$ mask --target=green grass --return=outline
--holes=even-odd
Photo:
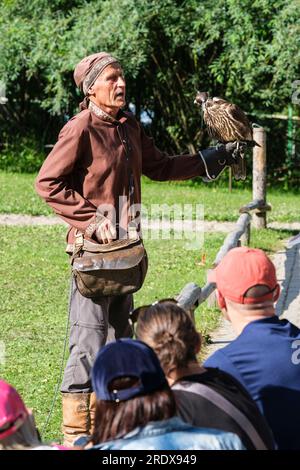
[[[69,267],[67,257],[64,253],[66,228],[60,226],[4,227],[0,228],[0,273],[1,277],[0,300],[1,309],[0,320],[0,340],[5,344],[6,360],[0,367],[1,376],[17,387],[29,407],[33,408],[39,428],[42,430],[50,409],[55,388],[58,379],[65,334],[69,281]],[[201,285],[205,285],[206,273],[224,240],[225,234],[205,234],[205,244],[196,250],[186,249],[186,240],[145,240],[150,260],[148,274],[143,288],[135,295],[135,305],[148,304],[157,299],[176,295],[187,282],[193,281]],[[232,194],[225,188],[214,184],[166,183],[151,182],[145,178],[142,182],[143,203],[148,207],[152,204],[204,204],[205,220],[237,220],[239,207],[252,199],[251,192],[246,189],[234,188]],[[52,215],[52,210],[35,194],[33,186],[35,175],[23,174],[12,174],[0,172],[0,213],[19,213],[35,215]],[[299,197],[292,193],[269,191],[268,200],[274,207],[268,219],[284,222],[299,221]],[[252,233],[251,245],[265,249],[271,254],[281,247],[281,241],[291,235],[291,232],[272,230],[254,231]],[[196,311],[196,327],[206,336],[217,326],[220,317],[218,309],[210,308],[204,303]],[[59,439],[61,419],[59,397],[44,439]],[[205,254],[205,265],[200,264]]]
[[[69,278],[69,267],[67,257],[64,253],[65,241],[65,228],[60,226],[50,227],[4,227],[0,227],[0,274],[1,278],[0,299],[1,310],[0,317],[0,340],[5,344],[6,356],[5,364],[0,365],[0,375],[13,384],[20,392],[29,408],[33,409],[40,430],[42,430],[50,409],[55,388],[58,380],[65,334]],[[135,295],[135,304],[140,305],[151,302],[157,299],[176,295],[187,282],[193,281],[202,286],[205,282],[207,269],[211,264],[224,239],[223,234],[206,234],[204,246],[196,250],[189,250],[185,248],[186,241],[174,240],[145,240],[150,260],[148,274],[143,288]],[[290,232],[270,230],[263,230],[259,232],[253,231],[252,246],[262,247],[271,253],[281,247],[281,240],[290,236]],[[196,321],[198,329],[206,335],[219,323],[219,312],[203,304],[196,310]],[[47,440],[60,438],[61,417],[59,395],[47,432],[43,437]],[[206,257],[206,265],[199,265],[204,253]]]
[[[252,194],[250,190],[235,186],[230,194],[227,188],[214,183],[202,183],[192,186],[190,182],[153,182],[146,178],[142,178],[142,202],[149,210],[150,204],[203,204],[205,220],[234,221],[238,218],[238,209],[252,200]],[[35,215],[53,215],[52,210],[35,194],[34,187],[35,174],[19,174],[0,172],[0,213],[19,213]],[[267,199],[272,206],[272,210],[268,215],[268,221],[289,222],[300,222],[299,195],[292,192],[288,192],[278,189],[274,190],[269,189]]]

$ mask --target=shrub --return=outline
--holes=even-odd
[[[29,138],[23,138],[16,143],[10,144],[4,143],[0,152],[0,170],[2,170],[20,173],[33,173],[37,172],[40,168],[44,160],[45,156],[44,152],[39,149],[35,141]]]

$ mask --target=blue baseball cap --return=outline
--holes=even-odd
[[[140,395],[144,395],[163,388],[168,385],[159,361],[153,350],[143,342],[126,338],[127,339],[120,339],[101,348],[97,355],[92,371],[92,385],[98,399],[108,401],[124,401]],[[110,390],[109,385],[113,380],[122,377],[134,377],[140,380],[138,385],[130,388],[118,390]]]

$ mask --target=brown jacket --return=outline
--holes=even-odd
[[[43,164],[36,180],[36,191],[54,210],[57,214],[71,226],[67,238],[68,243],[73,243],[75,228],[84,232],[91,222],[94,222],[97,208],[100,204],[111,204],[117,208],[119,203],[119,196],[128,196],[129,190],[129,165],[127,157],[126,147],[129,151],[134,183],[134,203],[141,203],[141,188],[140,179],[143,174],[154,180],[162,181],[169,180],[184,180],[205,174],[203,163],[197,155],[168,156],[156,148],[152,139],[147,136],[140,125],[131,113],[120,111],[118,121],[110,122],[102,119],[89,109],[85,109],[76,115],[64,126],[59,135],[59,139]]]

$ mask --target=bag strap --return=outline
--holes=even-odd
[[[72,265],[74,260],[79,254],[82,250],[85,242],[83,233],[76,229],[75,232],[74,236],[75,238],[74,245],[68,245],[67,249],[72,246],[72,252],[70,260],[70,264]]]
[[[128,185],[130,210],[129,217],[129,224],[133,218],[134,220],[134,217],[132,213],[132,209],[134,205],[134,192],[135,192],[133,172],[132,168],[131,155],[131,147],[126,127],[126,125],[124,124],[117,128],[121,130],[121,132],[119,132],[119,136],[122,142],[125,151],[127,163],[128,173]],[[123,132],[124,136],[121,135]]]
[[[172,390],[178,390],[187,391],[187,388],[182,384],[188,384],[188,391],[193,392],[203,397],[212,403],[223,411],[231,417],[240,427],[245,433],[254,445],[255,449],[260,450],[268,450],[265,444],[261,438],[259,434],[251,422],[239,409],[228,400],[219,393],[214,390],[208,386],[203,384],[193,382],[184,382],[182,383],[176,383],[173,387],[172,385]]]

